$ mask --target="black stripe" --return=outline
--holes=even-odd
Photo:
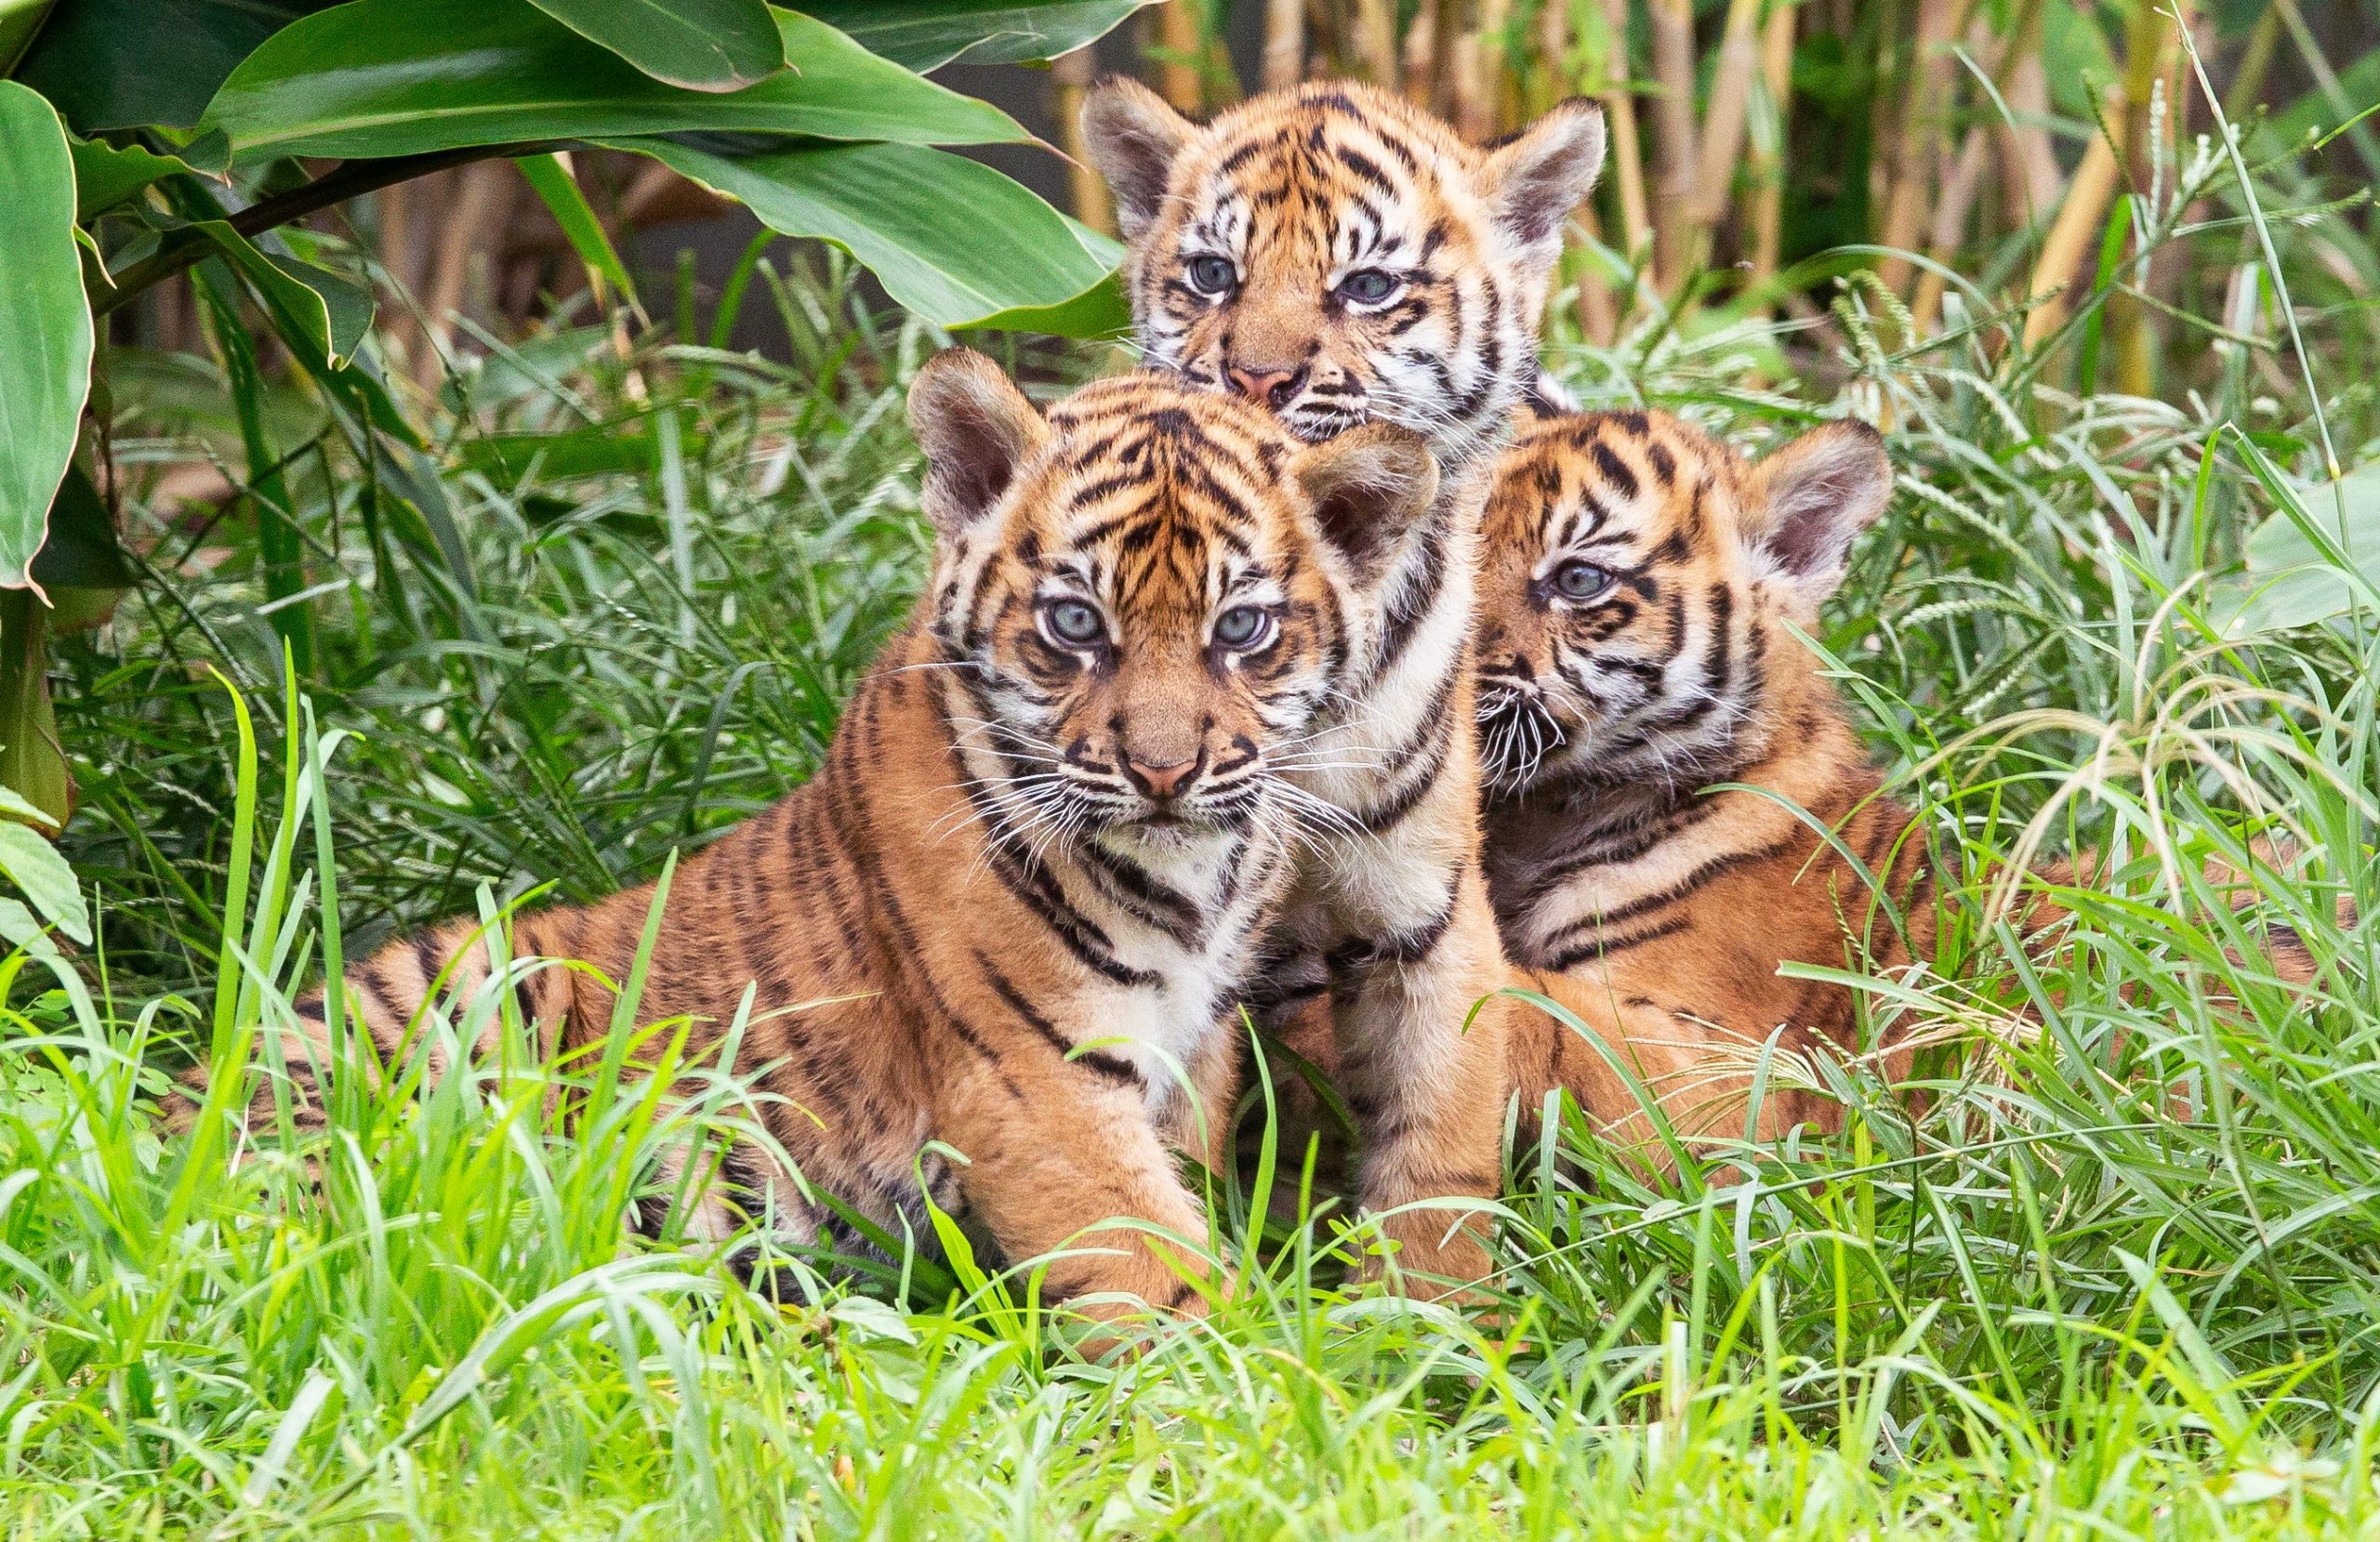
[[[1691,916],[1682,916],[1633,933],[1614,937],[1600,937],[1553,956],[1540,967],[1557,972],[1565,972],[1580,963],[1602,958],[1613,953],[1628,950],[1685,930],[1693,924]]]
[[[1112,1081],[1135,1087],[1144,1086],[1137,1071],[1123,1060],[1097,1049],[1080,1049],[1033,1006],[981,949],[974,952],[976,961],[1000,999],[1063,1059],[1082,1066]]]
[[[1631,920],[1688,897],[1711,882],[1735,868],[1784,855],[1800,845],[1798,828],[1763,847],[1739,850],[1708,859],[1673,885],[1601,913],[1598,919],[1606,927]],[[1558,939],[1548,938],[1549,945]]]
[[[1325,958],[1333,975],[1364,971],[1389,965],[1406,966],[1425,961],[1448,930],[1455,912],[1452,895],[1439,913],[1417,927],[1376,938],[1351,941],[1330,950]]]

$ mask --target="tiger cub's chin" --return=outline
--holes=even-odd
[[[909,412],[926,459],[921,502],[936,531],[932,576],[911,622],[853,695],[816,778],[677,868],[643,974],[640,1021],[689,1021],[694,1060],[734,1050],[769,1140],[669,1152],[638,1212],[644,1224],[760,1252],[765,1240],[854,1251],[865,1234],[932,1236],[926,1201],[964,1216],[1013,1261],[1053,1255],[1045,1295],[1107,1315],[1142,1304],[1195,1312],[1208,1300],[1208,1228],[1170,1147],[1211,1157],[1231,1097],[1240,976],[1289,891],[1301,796],[1287,779],[1324,705],[1343,692],[1384,623],[1379,551],[1425,519],[1436,472],[1419,436],[1376,428],[1307,447],[1263,409],[1146,373],[1097,383],[1040,412],[985,357],[955,349],[919,372]],[[649,886],[595,904],[523,914],[500,950],[467,921],[432,929],[356,963],[339,983],[375,1053],[345,1074],[404,1065],[420,1048],[410,1028],[427,1009],[486,1027],[474,1048],[491,1053],[514,1012],[552,1056],[602,1044],[656,895]],[[282,1049],[303,1125],[321,1127],[332,1062],[324,992],[304,997]]]

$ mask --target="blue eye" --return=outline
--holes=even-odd
[[[1400,287],[1401,282],[1397,276],[1382,270],[1367,269],[1349,273],[1339,283],[1338,291],[1342,297],[1355,303],[1374,303],[1386,299]]]
[[[1271,617],[1265,610],[1258,606],[1243,605],[1224,612],[1214,623],[1213,635],[1216,642],[1228,649],[1245,651],[1253,648],[1269,631]]]
[[[1079,600],[1061,600],[1049,604],[1044,611],[1045,625],[1052,637],[1063,645],[1078,648],[1094,646],[1105,640],[1104,624],[1096,609]]]
[[[1193,288],[1206,295],[1221,295],[1226,293],[1236,284],[1236,274],[1235,267],[1229,259],[1214,255],[1203,255],[1189,259],[1186,270],[1188,281]]]
[[[1607,570],[1584,560],[1574,560],[1562,564],[1553,574],[1552,587],[1555,593],[1567,600],[1584,601],[1594,600],[1611,589],[1616,582],[1615,576]]]

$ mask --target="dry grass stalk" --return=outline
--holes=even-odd
[[[1084,99],[1098,71],[1091,48],[1082,47],[1051,61],[1052,110],[1059,130],[1062,148],[1069,162],[1068,176],[1074,217],[1093,229],[1109,235],[1117,234],[1111,203],[1103,178],[1091,165],[1082,138],[1080,116]]]
[[[2027,297],[2035,303],[2027,319],[2023,336],[2026,347],[2034,347],[2062,324],[2069,310],[2066,290],[2103,230],[2106,212],[2121,176],[2121,147],[2115,142],[2127,117],[2121,86],[2107,92],[2104,113],[2109,131],[2094,138],[2068,187],[2056,218],[2045,239],[2027,284]]]
[[[1302,0],[1266,0],[1264,41],[1262,57],[1262,81],[1266,89],[1276,89],[1297,84],[1303,78],[1305,64],[1305,6]]]
[[[1200,0],[1167,0],[1156,9],[1157,49],[1155,86],[1170,104],[1184,113],[1198,114],[1204,108],[1204,94],[1200,65],[1205,54],[1205,41],[1198,13]]]
[[[1632,263],[1640,259],[1651,241],[1652,225],[1640,131],[1633,93],[1628,86],[1631,75],[1627,46],[1629,16],[1627,0],[1601,0],[1603,32],[1593,62],[1595,78],[1590,87],[1599,98],[1605,109],[1609,137],[1608,164],[1620,207],[1625,250]]]
[[[1916,249],[1926,228],[1931,191],[1941,168],[1955,63],[1950,47],[1965,25],[1958,0],[1920,0],[1917,33],[1912,58],[1914,80],[1901,105],[1901,119],[1889,168],[1884,217],[1876,240],[1894,251],[1878,264],[1878,277],[1897,294],[1906,289],[1913,266],[1902,253]]]
[[[1779,270],[1782,237],[1783,157],[1790,125],[1791,78],[1796,14],[1794,0],[1772,0],[1761,34],[1760,80],[1773,122],[1769,141],[1755,145],[1750,169],[1750,196],[1752,200],[1752,282],[1755,290],[1765,288]]]
[[[1725,213],[1729,204],[1742,146],[1752,82],[1761,63],[1757,38],[1763,0],[1731,0],[1722,34],[1686,209],[1699,246]]]
[[[1655,186],[1654,239],[1658,282],[1666,292],[1683,282],[1687,262],[1688,207],[1692,200],[1697,158],[1694,111],[1697,71],[1691,0],[1648,0],[1656,99],[1655,112],[1659,169]]]

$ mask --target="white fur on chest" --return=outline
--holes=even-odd
[[[1268,831],[1245,843],[1218,838],[1172,849],[1141,847],[1130,853],[1155,878],[1196,901],[1210,918],[1202,937],[1191,944],[1114,906],[1096,906],[1097,919],[1113,942],[1117,962],[1158,978],[1156,983],[1125,984],[1096,977],[1082,985],[1075,999],[1078,1040],[1130,1063],[1142,1078],[1152,1109],[1171,1098],[1222,1027],[1223,1009],[1240,988],[1261,932],[1277,909],[1289,875],[1288,864],[1277,860],[1278,836]]]

